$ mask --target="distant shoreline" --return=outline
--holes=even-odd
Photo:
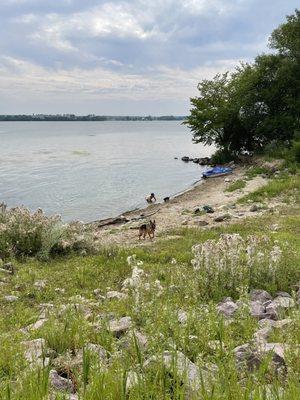
[[[50,114],[38,114],[26,115],[20,114],[18,115],[0,115],[0,122],[94,122],[117,121],[140,121],[144,122],[149,121],[184,121],[186,118],[186,116],[172,116],[174,115],[166,116],[104,116],[93,115],[95,114],[85,115],[63,114],[54,115]]]

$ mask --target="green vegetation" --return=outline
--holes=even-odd
[[[268,399],[297,400],[300,392],[299,377],[300,314],[298,305],[282,311],[279,318],[291,318],[293,323],[284,329],[272,331],[269,341],[291,345],[284,358],[285,366],[280,372],[271,361],[271,353],[264,353],[257,368],[251,371],[245,365],[237,368],[234,349],[252,340],[259,327],[258,319],[251,316],[248,311],[249,291],[253,289],[266,289],[273,297],[277,291],[286,291],[295,296],[296,284],[300,281],[299,256],[300,241],[299,230],[299,209],[283,208],[279,211],[269,210],[262,216],[244,220],[240,223],[209,229],[180,228],[168,233],[174,239],[157,241],[150,247],[102,249],[97,255],[61,257],[42,262],[37,259],[15,261],[16,271],[13,275],[0,271],[0,334],[1,342],[0,365],[0,399],[40,400],[53,391],[50,382],[54,369],[63,377],[82,400],[98,400],[185,399],[189,391],[189,399],[236,400],[252,398],[258,400]],[[288,195],[295,201],[300,188],[298,175],[273,180],[246,200],[261,200],[277,195]],[[228,319],[217,312],[216,305],[225,296],[231,296],[234,301],[242,301],[234,316]],[[24,353],[29,345],[23,342],[43,338],[41,354],[31,363]],[[110,327],[113,321],[125,316],[131,318],[132,330],[116,335]],[[195,380],[185,375],[186,361],[186,356],[194,366]],[[55,391],[54,399],[70,399],[67,391]],[[109,299],[106,295],[111,291],[118,291]],[[13,299],[4,298],[10,295],[17,296]]]
[[[212,80],[204,80],[198,84],[199,96],[191,99],[192,110],[185,123],[192,129],[194,142],[201,142],[208,145],[215,144],[219,150],[216,155],[216,162],[225,162],[237,156],[243,151],[261,151],[267,146],[271,146],[274,150],[280,142],[280,148],[286,149],[290,147],[295,134],[300,127],[300,40],[300,11],[296,9],[294,14],[287,17],[287,21],[276,29],[275,29],[270,38],[270,46],[277,53],[260,55],[255,60],[253,64],[243,64],[237,67],[234,73],[219,74]],[[299,159],[299,143],[294,146],[295,159]]]
[[[226,190],[226,192],[232,192],[239,189],[243,189],[246,185],[246,182],[243,180],[236,180],[236,181],[230,184]]]
[[[283,195],[293,194],[293,192],[298,191],[300,187],[300,178],[299,173],[298,175],[286,177],[279,177],[268,182],[268,184],[257,190],[245,196],[237,201],[240,203],[245,203],[250,201],[253,202],[259,202]]]
[[[68,254],[72,252],[83,253],[96,251],[91,233],[85,225],[79,222],[75,222],[70,224],[63,224],[59,216],[48,217],[44,215],[42,210],[40,209],[33,213],[23,207],[8,209],[5,204],[0,204],[0,259],[11,257],[16,257],[35,256],[45,259],[51,255],[60,254]]]

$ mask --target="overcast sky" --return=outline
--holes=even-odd
[[[137,115],[152,114],[161,115],[168,114],[185,115],[189,109],[189,98],[197,93],[196,86],[201,79],[213,77],[216,73],[231,69],[240,61],[250,61],[259,53],[268,51],[267,43],[270,32],[299,6],[299,0],[127,0],[120,1],[81,0],[0,0],[0,113],[57,113]]]

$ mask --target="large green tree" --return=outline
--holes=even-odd
[[[287,22],[273,32],[270,39],[270,47],[276,50],[276,54],[262,55],[258,56],[253,64],[243,64],[237,67],[234,73],[218,75],[212,80],[204,80],[198,84],[199,95],[191,100],[192,108],[186,122],[192,131],[194,143],[201,142],[205,144],[214,144],[219,148],[234,154],[242,150],[254,150],[262,147],[274,140],[283,141],[291,141],[295,130],[299,128],[300,102],[300,13],[297,9],[294,15],[287,17]]]

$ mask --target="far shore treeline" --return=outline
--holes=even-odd
[[[300,156],[300,15],[300,11],[296,9],[294,14],[287,16],[286,21],[273,31],[269,39],[269,47],[274,51],[267,54],[258,55],[253,63],[242,63],[238,65],[233,73],[218,74],[211,80],[202,80],[198,85],[199,95],[191,99],[192,108],[185,122],[192,131],[194,143],[213,144],[219,149],[215,155],[215,162],[225,162],[234,158],[242,151],[266,152],[272,148],[277,148],[287,149],[294,146],[298,160]]]
[[[187,118],[184,116],[175,116],[171,115],[161,116],[150,116],[152,115],[144,116],[107,116],[90,114],[88,115],[62,114],[21,114],[17,115],[0,115],[0,121],[177,121],[175,120],[181,121]]]

